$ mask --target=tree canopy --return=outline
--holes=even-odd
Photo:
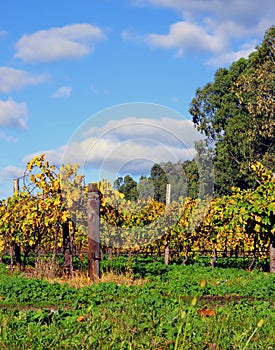
[[[124,198],[127,200],[136,200],[138,196],[137,187],[137,183],[130,175],[126,175],[124,178],[120,177],[117,178],[114,183],[114,188],[121,193],[124,194]]]
[[[242,189],[255,188],[258,182],[255,175],[250,166],[260,160],[268,169],[274,171],[275,165],[275,152],[274,148],[275,138],[275,118],[274,114],[275,108],[274,94],[275,78],[275,27],[273,26],[266,31],[263,41],[247,59],[242,58],[235,62],[228,68],[220,68],[216,72],[214,81],[208,83],[202,88],[198,88],[190,106],[190,112],[193,117],[193,121],[198,129],[205,134],[208,148],[214,150],[215,191],[216,195],[230,194],[232,186],[236,186]]]

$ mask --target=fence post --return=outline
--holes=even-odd
[[[88,218],[88,275],[92,281],[96,280],[100,274],[100,267],[99,263],[100,259],[100,227],[99,223],[100,199],[100,194],[96,183],[89,183],[88,186],[87,216]]]
[[[167,265],[169,264],[170,254],[170,241],[169,236],[168,236],[165,243],[165,249],[164,256],[165,264]],[[171,184],[167,184],[166,189],[166,206],[170,204],[171,200]],[[168,235],[168,231],[166,234]]]
[[[275,273],[275,235],[273,234],[271,234],[270,241],[270,271],[271,273]],[[275,181],[275,173],[273,173],[273,181]]]
[[[16,193],[14,192],[19,192],[19,178],[15,178],[14,180],[13,178],[13,192]]]
[[[13,262],[13,258],[12,256],[14,250],[16,266],[20,268],[21,264],[21,252],[20,245],[19,245],[16,243],[14,243],[14,246],[10,248],[11,259],[11,263],[10,264],[12,269]],[[20,188],[19,185],[19,178],[15,178],[14,180],[13,178],[13,190],[14,194],[17,193],[19,193]]]

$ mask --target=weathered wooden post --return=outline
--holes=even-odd
[[[14,251],[15,257],[15,261],[18,268],[20,268],[21,264],[21,251],[20,246],[16,243],[13,245],[15,246],[10,248],[10,250],[11,260],[10,265],[12,269],[13,261],[13,249]],[[19,193],[20,188],[19,185],[19,178],[15,178],[14,180],[13,178],[13,190],[14,194],[17,193]]]
[[[171,184],[168,183],[166,187],[166,205],[170,204],[171,202]]]
[[[275,273],[275,235],[273,234],[271,234],[270,241],[270,272]],[[273,181],[275,181],[275,173],[273,173]]]
[[[165,264],[167,265],[169,264],[170,252],[170,242],[169,237],[167,237],[165,245],[165,250],[164,254],[165,256],[164,261],[165,259]],[[167,184],[166,189],[166,206],[170,204],[171,200],[171,184]],[[166,234],[168,235],[168,231]]]
[[[14,192],[19,192],[19,178],[15,178],[14,180],[13,178],[13,192],[16,193]]]
[[[87,205],[88,227],[88,275],[92,281],[96,280],[100,275],[100,219],[99,215],[100,211],[100,194],[96,183],[88,184],[88,198]]]

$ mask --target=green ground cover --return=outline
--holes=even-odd
[[[135,274],[147,276],[147,282],[142,285],[118,285],[112,282],[106,283],[96,283],[91,286],[78,289],[56,283],[51,284],[43,280],[29,279],[19,274],[11,273],[5,265],[0,265],[0,349],[7,349],[136,349],[275,349],[275,275],[256,270],[251,272],[233,268],[213,268],[195,265],[187,266],[177,265],[165,266],[160,263],[144,262],[139,261],[140,271],[132,264],[131,269],[136,268]]]

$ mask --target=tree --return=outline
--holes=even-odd
[[[195,148],[197,152],[194,160],[195,160],[197,167],[198,174],[197,197],[204,199],[207,197],[212,197],[214,190],[214,180],[213,157],[213,149],[206,147],[205,141],[200,141],[195,143]]]
[[[124,194],[124,198],[127,200],[135,200],[138,198],[137,183],[130,175],[126,175],[124,178],[120,177],[114,182],[114,188],[121,193]]]
[[[145,176],[141,176],[139,180],[137,188],[138,192],[138,198],[147,200],[151,198],[154,198],[154,186],[152,180],[153,179],[148,178]]]
[[[192,161],[188,160],[182,163],[182,165],[187,181],[188,185],[187,196],[193,199],[197,198],[198,197],[198,193],[199,175],[198,166],[194,158]]]
[[[191,101],[190,112],[193,117],[193,121],[198,129],[205,134],[208,148],[215,148],[214,162],[215,180],[215,191],[216,195],[230,194],[232,186],[236,186],[242,189],[255,188],[258,184],[255,174],[250,167],[259,160],[272,171],[275,167],[274,146],[275,140],[274,136],[275,122],[274,110],[275,106],[274,95],[275,78],[274,49],[275,27],[271,27],[266,33],[262,43],[247,59],[242,58],[232,64],[228,69],[222,67],[216,71],[214,82],[208,83],[202,88],[197,88],[196,97]]]
[[[182,162],[178,161],[180,162],[173,163],[170,161],[165,163],[161,163],[161,166],[164,171],[166,176],[165,180],[171,185],[171,192],[170,197],[171,201],[185,200],[184,199],[188,193],[188,181],[183,167]],[[166,191],[166,183],[164,186],[164,191]]]
[[[138,188],[139,193],[141,193],[140,198],[146,198],[151,197],[158,201],[165,203],[166,197],[166,186],[169,182],[171,186],[171,201],[183,201],[185,197],[197,198],[198,194],[198,188],[200,177],[198,164],[202,164],[201,159],[193,159],[192,161],[188,160],[184,162],[179,161],[175,163],[169,162],[157,164],[154,164],[151,169],[151,175],[149,178],[141,177],[139,181]],[[204,175],[205,172],[201,171]]]
[[[164,170],[160,164],[154,164],[151,169],[150,173],[150,177],[153,183],[154,187],[154,199],[159,202],[164,203],[165,203],[166,199],[166,186],[168,182],[167,176]]]

